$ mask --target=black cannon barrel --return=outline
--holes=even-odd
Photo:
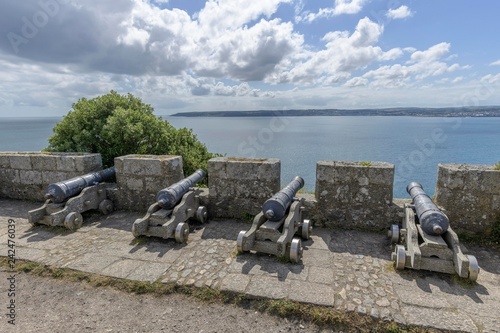
[[[157,202],[159,206],[165,209],[172,209],[181,199],[184,194],[192,187],[198,182],[203,179],[206,175],[205,171],[201,169],[197,169],[194,173],[180,181],[158,192],[156,198]]]
[[[80,176],[59,182],[48,185],[48,190],[45,196],[46,199],[50,199],[55,203],[60,203],[64,201],[69,198],[79,194],[84,188],[103,182],[112,178],[115,176],[115,167],[110,167],[110,168],[90,173]]]
[[[440,235],[446,232],[449,226],[449,219],[434,203],[430,197],[425,193],[421,185],[417,182],[411,182],[407,187],[407,191],[412,198],[419,221],[422,228],[428,235]]]
[[[299,176],[295,176],[292,180],[287,186],[275,194],[270,198],[263,203],[262,209],[263,213],[268,220],[273,221],[280,221],[285,215],[287,210],[291,204],[294,197],[300,188],[304,187],[304,180]]]

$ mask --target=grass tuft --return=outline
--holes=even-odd
[[[253,215],[247,212],[243,212],[242,215],[243,220],[247,221],[252,222],[255,217],[255,215]]]

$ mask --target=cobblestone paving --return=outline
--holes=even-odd
[[[467,251],[477,257],[481,270],[477,283],[470,285],[454,277],[436,273],[404,270],[395,272],[389,259],[391,248],[385,235],[358,231],[314,229],[312,238],[304,243],[304,253],[300,264],[286,263],[273,256],[251,253],[237,255],[235,241],[240,230],[249,230],[250,223],[230,221],[212,221],[206,225],[192,224],[187,245],[178,244],[172,239],[166,240],[146,237],[135,239],[130,230],[134,220],[143,216],[139,213],[115,212],[108,216],[86,215],[83,227],[74,233],[63,228],[31,227],[26,219],[28,210],[38,207],[40,204],[9,200],[0,200],[0,247],[7,249],[7,222],[10,217],[16,221],[16,254],[17,258],[104,275],[135,280],[171,282],[187,286],[208,287],[259,297],[286,299],[332,307],[339,310],[352,311],[387,320],[432,327],[470,332],[500,332],[500,252],[472,246]]]

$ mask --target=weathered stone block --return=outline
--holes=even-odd
[[[19,170],[19,176],[20,182],[21,184],[32,185],[41,185],[42,183],[42,174],[40,171],[26,170]]]
[[[10,153],[0,152],[0,169],[5,169],[10,168]]]
[[[208,163],[208,170],[209,198],[210,203],[208,211],[211,217],[222,218],[242,218],[247,215],[255,215],[260,212],[263,202],[275,193],[280,190],[280,160],[276,159],[252,159],[219,157],[211,159]]]
[[[482,192],[494,194],[500,194],[500,170],[487,169],[482,171],[482,176],[481,183],[478,189]]]
[[[8,197],[6,193],[7,193],[8,186],[12,183],[8,182],[6,174],[7,169],[1,168],[0,169],[0,197]]]
[[[123,174],[131,174],[139,176],[145,176],[149,175],[158,176],[162,174],[161,161],[157,158],[144,156],[128,155],[123,160]]]
[[[116,177],[118,188],[116,194],[117,206],[122,209],[142,211],[147,209],[155,200],[156,195],[158,191],[184,178],[182,167],[182,156],[160,155],[127,155],[115,158],[114,163],[116,170]]]
[[[17,184],[16,185],[20,183],[19,172],[19,170],[15,169],[5,169],[4,178],[6,182],[6,183],[15,184]]]
[[[84,153],[52,153],[48,155],[55,159],[56,163],[56,168],[51,170],[71,172],[75,172],[79,175],[81,175],[94,171],[102,169],[102,165],[101,158],[100,154]]]
[[[92,171],[101,170],[102,168],[102,164],[101,155],[99,154],[87,154],[83,155],[78,155],[74,156],[75,169],[77,172],[81,172],[81,174],[85,174]]]
[[[182,172],[182,156],[164,155],[127,155],[125,156],[117,157],[114,161],[117,173],[126,174],[133,174],[139,176],[164,176],[173,172],[177,173]]]
[[[10,168],[20,170],[31,170],[32,168],[31,160],[31,156],[28,152],[27,154],[13,153],[13,154],[9,156],[10,162]]]
[[[11,186],[8,190],[7,194],[9,198],[24,200],[28,199],[31,200],[43,201],[43,193],[41,185],[20,185],[18,186]]]
[[[449,218],[454,230],[458,232],[469,232],[479,234],[489,234],[492,230],[494,226],[500,219],[499,201],[500,187],[500,171],[493,170],[493,166],[483,165],[445,164],[439,164],[435,198],[436,203],[444,209]]]
[[[72,177],[68,177],[68,173],[67,172],[55,171],[43,171],[41,172],[42,178],[42,183],[47,185],[69,179]]]
[[[161,190],[169,186],[178,181],[179,181],[179,177],[178,173],[177,175],[169,174],[171,175],[167,175],[164,177],[144,177],[143,180],[144,185],[144,189],[152,193],[156,193]]]
[[[125,181],[124,186],[128,189],[134,191],[136,191],[140,192],[144,191],[144,184],[143,179],[142,179],[138,177],[132,177],[130,176],[125,179]]]
[[[491,205],[491,209],[494,210],[500,210],[500,195],[493,195],[492,198]]]
[[[345,228],[382,229],[390,225],[393,217],[392,199],[394,176],[394,165],[383,162],[371,162],[370,164],[358,162],[326,161],[318,161],[316,179],[316,198],[318,203],[315,208],[314,218],[318,224],[324,224],[328,226],[339,226]]]
[[[73,156],[68,154],[69,155],[63,155],[59,156],[56,160],[56,170],[59,171],[74,171],[76,170],[75,161]]]
[[[57,169],[57,165],[56,161],[58,156],[57,155],[47,154],[40,154],[38,155],[34,155],[31,157],[32,165],[34,170],[43,171],[54,171]]]

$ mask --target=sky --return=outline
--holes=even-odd
[[[154,107],[156,115],[164,115],[189,111],[317,109],[341,108],[346,109],[404,107],[455,107],[485,105],[500,105],[500,38],[499,1],[413,0],[264,0],[112,0],[1,0],[0,5],[0,117],[27,116],[62,116],[71,110],[71,105],[83,97],[93,98],[114,90],[120,93],[131,93]]]

